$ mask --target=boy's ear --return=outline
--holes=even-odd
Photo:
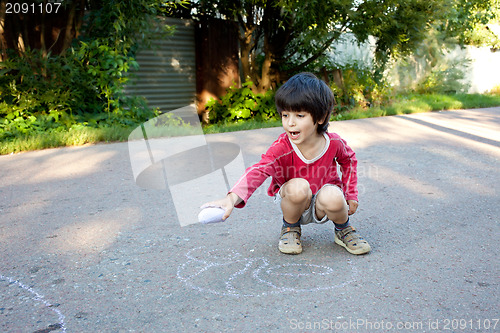
[[[322,125],[320,124],[324,124],[324,123],[329,121],[330,114],[327,114],[319,124]]]

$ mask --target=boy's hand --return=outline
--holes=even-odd
[[[348,211],[348,215],[351,215],[355,213],[358,207],[358,201],[354,200],[347,200],[347,203],[349,207]]]
[[[227,196],[222,199],[211,202],[205,203],[199,208],[203,209],[209,207],[219,207],[225,210],[225,212],[222,218],[225,220],[230,216],[235,205],[241,201],[241,199],[235,194],[231,192]]]

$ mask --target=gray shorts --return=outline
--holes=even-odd
[[[315,203],[317,194],[323,187],[328,186],[337,186],[335,185],[330,184],[326,184],[322,186],[322,187],[317,193],[312,196],[310,205],[302,214],[301,221],[301,225],[312,223],[322,224],[327,222],[328,221],[329,221],[328,217],[325,215],[320,221],[317,217],[315,213]],[[281,190],[281,187],[280,190],[276,193],[274,197],[274,201],[280,209],[281,211],[281,202],[282,198],[280,194]]]

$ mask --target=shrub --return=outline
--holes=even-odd
[[[331,87],[336,97],[337,104],[336,108],[338,112],[356,106],[366,107],[379,106],[390,98],[391,94],[391,90],[389,84],[382,78],[377,80],[377,76],[371,69],[354,64],[345,65],[342,69],[343,87],[338,86],[333,80],[332,74],[330,77]],[[326,71],[332,73],[331,71]]]
[[[397,91],[402,93],[410,91],[423,94],[464,93],[469,90],[470,84],[467,73],[470,72],[470,68],[471,62],[467,55],[466,51],[452,40],[448,39],[443,35],[437,31],[432,29],[427,37],[411,54],[394,60],[392,66],[388,69],[387,74]]]
[[[422,94],[443,93],[460,93],[468,90],[468,84],[465,80],[465,74],[467,67],[467,61],[450,60],[449,63],[442,64],[431,69],[430,72],[425,75],[421,81],[417,83],[415,91]]]
[[[277,113],[274,101],[274,91],[270,90],[263,94],[255,93],[249,88],[254,84],[250,81],[246,81],[240,89],[234,85],[227,89],[227,93],[218,100],[212,99],[207,102],[206,107],[209,112],[209,118],[212,123],[231,122],[248,119],[252,118],[259,121],[263,121],[277,118]]]
[[[20,55],[10,53],[8,59],[0,63],[0,139],[26,134],[32,131],[42,131],[59,127],[67,129],[77,123],[93,127],[117,125],[127,126],[145,121],[156,114],[146,106],[145,99],[126,97],[123,92],[124,85],[127,80],[123,75],[130,67],[136,65],[134,58],[123,56],[101,42],[96,40],[88,44],[80,42],[80,46],[69,50],[66,56],[52,55],[44,56],[40,50],[28,50]]]
[[[500,95],[500,85],[497,85],[495,86],[487,92],[489,93],[487,94],[496,95]]]

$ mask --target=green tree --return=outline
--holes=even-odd
[[[463,44],[479,46],[489,46],[496,49],[500,48],[500,42],[499,37],[489,28],[489,24],[500,24],[500,0],[454,0],[444,18],[436,28],[446,36],[457,40],[458,44]]]
[[[321,57],[334,41],[346,32],[354,32],[359,42],[363,42],[371,35],[377,37],[377,57],[383,64],[391,55],[409,50],[419,41],[423,39],[427,28],[440,7],[444,5],[445,0],[368,0],[364,1],[352,0],[312,0],[308,1],[290,0],[205,0],[201,1],[191,1],[189,9],[183,9],[181,13],[172,13],[200,19],[204,16],[226,19],[238,26],[243,79],[254,81],[256,91],[261,92],[290,75],[303,69]]]
[[[169,27],[161,24],[160,17],[171,7],[182,5],[184,1],[174,0],[167,1],[161,0],[87,0],[87,12],[84,30],[84,35],[91,39],[97,39],[116,50],[120,50],[126,53],[135,50],[138,45],[149,42],[152,36],[162,32],[167,33],[171,31]]]
[[[123,90],[128,77],[124,74],[132,67],[137,66],[133,55],[138,45],[146,42],[158,30],[169,32],[167,28],[158,24],[158,18],[168,7],[178,5],[181,1],[143,0],[64,0],[57,13],[47,14],[45,18],[30,21],[34,16],[27,13],[6,13],[7,2],[2,0],[0,18],[2,52],[4,56],[0,64],[0,135],[12,136],[19,132],[26,133],[34,128],[41,129],[62,126],[69,127],[76,122],[97,126],[115,124],[127,125],[144,120],[153,113],[140,101],[124,97]],[[28,1],[24,4],[49,4],[51,1]],[[47,35],[57,36],[48,43]],[[58,48],[52,47],[57,43],[62,43]]]
[[[492,48],[500,48],[500,42],[495,34],[489,28],[490,23],[498,23],[500,9],[498,0],[455,0],[450,2],[448,7],[441,8],[441,12],[437,13],[426,38],[411,54],[401,58],[391,69],[390,75],[399,82],[399,89],[406,91],[414,90],[420,93],[441,93],[464,92],[470,88],[466,73],[470,70],[470,61],[463,52],[449,52],[463,45],[488,46]]]
[[[156,28],[157,18],[163,15],[167,9],[177,5],[183,5],[183,0],[64,0],[56,3],[49,0],[27,0],[20,2],[16,1],[0,0],[0,46],[4,55],[7,49],[15,50],[19,54],[23,52],[28,48],[41,50],[46,55],[50,52],[54,54],[64,53],[72,44],[76,38],[105,40],[114,45],[115,48],[129,49],[133,45],[148,38]],[[14,3],[19,6],[14,7]]]
[[[113,107],[119,109],[121,101],[120,96],[128,79],[124,74],[131,68],[139,67],[135,60],[135,52],[139,46],[149,44],[152,37],[171,32],[171,28],[161,23],[159,19],[168,7],[183,3],[179,1],[144,0],[88,0],[86,6],[87,12],[82,37],[78,40],[78,44],[75,48],[77,55],[99,89],[99,93],[105,101],[108,113]]]

